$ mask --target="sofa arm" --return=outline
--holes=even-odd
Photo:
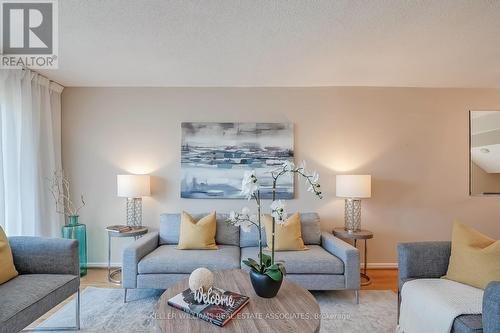
[[[414,243],[399,243],[397,247],[398,253],[398,284],[399,290],[401,290],[403,283],[410,279],[423,278],[439,278],[445,275],[447,271],[451,252],[451,242],[416,242]]]
[[[500,281],[495,281],[489,283],[485,290],[483,298],[483,312],[482,316],[483,326],[484,333],[500,332]]]
[[[345,287],[347,289],[360,289],[360,257],[359,250],[355,247],[327,232],[321,232],[321,246],[327,251],[333,255],[341,259],[344,263]]]
[[[149,253],[158,247],[159,233],[156,231],[147,234],[137,240],[132,244],[124,249],[123,253],[122,266],[122,284],[124,288],[136,288],[137,286],[138,264],[141,259]]]
[[[26,236],[9,237],[9,243],[12,250],[15,267],[19,274],[67,274],[80,276],[79,257],[79,250],[78,241],[74,240],[54,238],[30,237]]]

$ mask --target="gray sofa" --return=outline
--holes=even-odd
[[[451,242],[419,242],[415,243],[406,243],[398,244],[398,263],[399,267],[398,282],[398,311],[400,302],[400,292],[404,283],[410,280],[421,278],[439,278],[446,275],[451,251]],[[476,333],[480,332],[491,333],[496,333],[500,332],[500,282],[496,281],[489,284],[485,290],[483,298],[483,315],[462,315],[456,318],[453,324],[452,333]]]
[[[9,243],[12,250],[15,267],[20,275],[0,285],[0,333],[7,333],[18,332],[40,317],[55,306],[63,301],[73,294],[77,292],[76,313],[76,323],[75,327],[65,329],[79,330],[79,300],[80,270],[79,265],[78,242],[73,240],[32,237],[9,237]]]
[[[180,214],[162,214],[160,218],[160,232],[150,232],[126,248],[123,253],[123,286],[125,290],[125,301],[127,288],[149,288],[166,289],[171,285],[183,278],[188,277],[193,270],[199,267],[206,267],[211,270],[248,269],[241,261],[249,257],[257,258],[258,250],[258,240],[256,227],[249,233],[244,232],[239,228],[226,223],[227,214],[217,214],[217,227],[216,240],[219,250],[176,250],[179,237]],[[356,248],[328,233],[320,231],[320,219],[316,213],[305,213],[301,215],[302,229],[302,236],[309,250],[305,251],[292,251],[276,252],[276,260],[284,261],[288,274],[286,278],[296,282],[309,290],[326,290],[349,289],[354,290],[358,300],[358,291],[360,287],[359,252]],[[197,219],[206,214],[193,215]]]

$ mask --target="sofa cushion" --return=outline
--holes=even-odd
[[[301,231],[303,240],[306,245],[321,245],[321,239],[320,218],[317,213],[300,213],[301,225]]]
[[[301,234],[303,241],[305,245],[321,245],[321,240],[320,219],[318,213],[300,213],[301,225]],[[258,246],[258,231],[256,227],[252,227],[250,232],[245,232],[242,230],[240,230],[240,247],[253,247]],[[267,246],[266,236],[265,229],[263,229],[262,238],[263,246]]]
[[[297,212],[293,214],[288,216],[284,223],[275,223],[275,238],[274,247],[275,251],[292,251],[296,250],[298,251],[309,250],[304,244],[301,234],[301,227],[300,216]],[[272,219],[271,215],[266,214],[263,218],[266,231],[267,243],[268,245],[266,250],[272,251],[272,241],[271,237],[272,233]]]
[[[159,241],[160,245],[171,244],[178,244],[179,239],[181,216],[180,214],[169,214],[165,213],[160,215],[160,236]],[[228,214],[220,213],[216,213],[216,220],[217,224],[215,241],[217,245],[232,245],[239,246],[239,227],[231,225],[225,222],[229,216]],[[191,215],[196,220],[197,220],[207,215],[207,213],[201,213]]]
[[[13,332],[21,330],[56,305],[77,291],[79,286],[79,277],[71,275],[47,274],[27,274],[25,275],[20,275],[4,284],[0,285],[0,332]]]
[[[275,260],[284,262],[287,273],[294,274],[344,274],[344,264],[340,259],[326,251],[321,246],[315,245],[310,245],[308,251],[285,251],[275,252]],[[259,248],[257,247],[246,247],[241,249],[241,256],[242,260],[249,258],[253,258],[257,260]],[[241,267],[245,269],[249,269],[245,264],[241,263]],[[271,253],[266,251],[266,255]]]
[[[243,231],[243,228],[240,228],[240,247],[244,248],[245,247],[254,247],[258,246],[258,228],[252,225],[251,230],[247,232]],[[262,228],[262,246],[267,246],[266,235],[265,228]],[[263,221],[261,221],[263,227],[264,224]]]
[[[472,286],[478,288],[485,289],[490,281],[500,281],[500,260],[498,260],[500,256],[500,240],[495,240],[462,223],[455,222],[453,226],[452,236],[451,253],[448,269],[445,278]]]
[[[13,278],[17,276],[18,273],[14,265],[12,252],[10,247],[9,242],[5,233],[0,225],[0,268],[1,266],[0,273],[0,285]]]
[[[179,241],[177,248],[182,250],[203,249],[208,249],[212,250],[218,248],[215,243],[216,225],[216,215],[215,211],[199,219],[195,219],[189,214],[183,211],[181,215],[181,219]]]
[[[240,268],[240,249],[238,246],[226,245],[219,245],[218,250],[178,250],[175,245],[162,245],[144,257],[138,264],[138,274],[145,274],[168,273],[190,273],[197,268],[201,267],[205,267],[213,271]]]

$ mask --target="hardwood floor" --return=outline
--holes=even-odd
[[[361,287],[364,290],[391,290],[397,293],[397,269],[368,269],[368,274],[371,278],[371,285]],[[86,276],[81,278],[80,290],[82,291],[87,287],[91,286],[105,288],[121,288],[121,286],[108,282],[107,275],[107,269],[103,268],[89,268]],[[45,320],[75,297],[72,296],[48,312],[28,327],[32,328]]]
[[[391,290],[397,293],[398,285],[398,269],[368,269],[367,273],[371,278],[371,284],[367,286],[362,286],[362,290]]]

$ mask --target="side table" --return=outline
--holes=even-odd
[[[115,284],[121,284],[121,280],[115,279],[115,275],[121,272],[122,268],[111,269],[111,241],[112,237],[132,237],[136,240],[149,231],[146,227],[138,227],[128,231],[122,232],[118,232],[114,230],[110,230],[107,226],[106,230],[108,233],[108,281]]]
[[[334,228],[333,231],[334,236],[338,237],[342,239],[349,239],[354,241],[354,246],[357,247],[357,240],[364,240],[364,267],[363,272],[360,273],[361,277],[366,280],[360,283],[364,286],[371,284],[371,278],[367,274],[367,240],[373,238],[373,232],[366,230],[361,230],[350,232],[343,228]]]

